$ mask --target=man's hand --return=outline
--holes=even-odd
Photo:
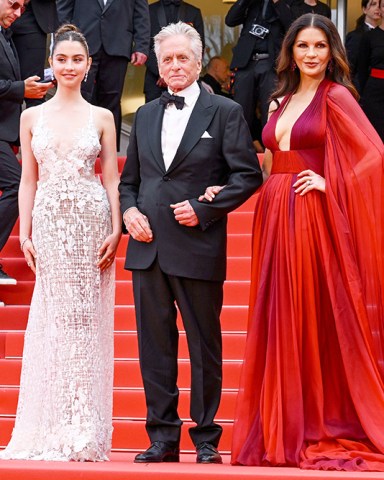
[[[140,52],[135,52],[133,53],[132,53],[130,61],[132,65],[137,66],[139,66],[144,65],[147,59],[147,55],[144,54]]]
[[[198,218],[193,208],[188,200],[175,204],[171,204],[170,207],[174,209],[174,213],[176,221],[178,221],[179,224],[190,227],[193,227],[199,224]]]
[[[141,213],[136,207],[132,207],[124,215],[123,219],[128,232],[136,240],[142,242],[150,243],[153,239],[153,234],[148,220],[146,216]]]
[[[54,87],[54,84],[52,82],[46,83],[39,83],[40,77],[36,76],[32,76],[23,81],[25,85],[24,98],[39,99],[44,97],[49,89]]]

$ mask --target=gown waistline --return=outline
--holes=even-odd
[[[317,168],[313,165],[308,165],[304,158],[299,155],[297,151],[292,150],[288,151],[275,151],[273,155],[273,160],[272,165],[271,174],[297,174],[305,170],[310,169],[316,173],[323,175],[321,168]]]

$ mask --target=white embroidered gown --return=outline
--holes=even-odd
[[[105,238],[112,232],[110,207],[105,190],[94,172],[95,161],[100,150],[100,143],[90,107],[89,121],[72,142],[70,150],[64,152],[55,147],[55,133],[49,128],[42,112],[33,133],[32,148],[39,168],[39,180],[33,210],[32,238],[37,254],[36,281],[25,338],[19,400],[15,426],[10,443],[0,457],[12,459],[106,461],[111,447],[112,426],[113,351],[114,266],[101,273],[97,265],[97,252]]]

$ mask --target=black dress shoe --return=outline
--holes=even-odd
[[[206,442],[202,442],[196,446],[197,455],[196,460],[197,463],[206,463],[223,464],[222,459],[217,449],[210,443]]]
[[[134,463],[149,463],[172,462],[179,462],[179,447],[165,442],[159,441],[154,441],[151,445],[146,451],[137,455],[134,460]]]

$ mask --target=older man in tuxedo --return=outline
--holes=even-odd
[[[61,23],[74,23],[86,37],[92,59],[92,63],[87,80],[82,87],[82,94],[90,102],[108,109],[114,114],[117,136],[117,147],[119,151],[119,143],[122,117],[121,116],[121,100],[127,68],[129,60],[134,66],[141,66],[146,62],[149,51],[150,35],[150,26],[147,0],[57,0],[59,19]]]
[[[39,76],[32,76],[23,81],[21,74],[16,50],[11,38],[10,26],[24,12],[27,2],[23,0],[0,0],[0,190],[2,194],[0,198],[0,251],[4,246],[18,217],[18,190],[20,179],[21,169],[13,148],[19,144],[19,127],[21,108],[24,98],[42,98],[48,89],[52,87],[52,83],[46,84],[38,83]],[[9,276],[0,265],[0,284],[15,284],[16,280]]]
[[[223,297],[223,283],[226,273],[226,234],[227,214],[246,200],[263,181],[248,128],[239,105],[227,98],[210,94],[199,87],[197,80],[201,71],[202,43],[196,30],[187,24],[180,22],[166,26],[155,36],[155,48],[160,74],[168,86],[168,91],[140,108],[136,114],[119,189],[124,223],[130,235],[125,268],[132,270],[141,368],[147,404],[146,428],[151,444],[146,451],[136,456],[135,462],[178,462],[181,421],[178,415],[177,360],[178,346],[178,330],[176,324],[176,304],[180,311],[188,341],[192,374],[190,415],[196,425],[188,431],[197,450],[197,463],[222,463],[217,449],[223,428],[213,421],[220,402],[222,379],[222,357],[220,319]],[[198,198],[209,185],[226,185],[213,202],[199,202]]]

